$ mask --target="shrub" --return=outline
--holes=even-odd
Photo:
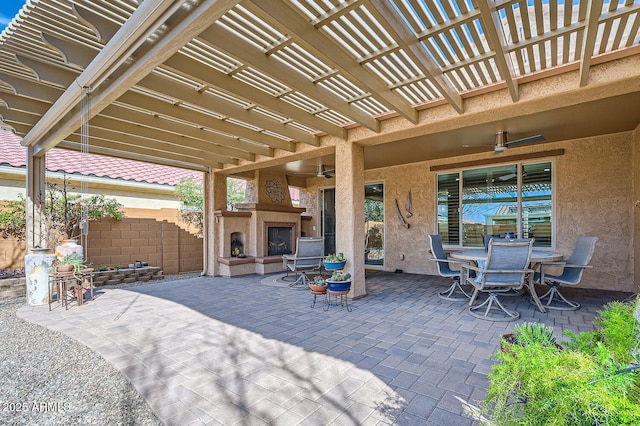
[[[600,328],[578,334],[566,333],[570,338],[570,342],[562,342],[568,350],[560,350],[541,341],[530,341],[525,345],[512,345],[509,351],[498,352],[495,356],[498,360],[488,377],[490,381],[483,409],[493,423],[501,425],[623,425],[640,424],[640,380],[637,373],[631,370],[638,361],[638,322],[632,317],[638,301],[631,303],[616,302],[606,305],[593,322]]]

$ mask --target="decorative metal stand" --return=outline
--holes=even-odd
[[[324,307],[324,311],[328,311],[331,304],[331,295],[335,295],[336,301],[336,306],[338,306],[338,296],[340,296],[340,306],[346,307],[347,311],[350,312],[352,311],[348,304],[348,296],[349,290],[343,291],[335,291],[327,290],[326,299],[326,306]]]
[[[325,303],[328,303],[327,298],[327,293],[326,291],[322,292],[311,291],[311,292],[313,296],[313,300],[311,306],[311,308],[314,308],[316,303],[317,296],[320,295],[322,296],[323,294],[325,297]]]

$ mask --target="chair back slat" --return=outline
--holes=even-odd
[[[324,238],[320,237],[298,237],[297,242],[296,256],[295,262],[296,266],[320,266],[322,262],[322,257],[324,254]],[[297,259],[300,258],[306,258],[308,257],[316,257],[316,259]]]
[[[514,283],[519,284],[523,284],[526,273],[524,270],[528,268],[530,261],[533,243],[533,240],[523,241],[512,241],[491,239],[489,246],[487,260],[485,264],[483,279],[485,283],[491,283],[491,285],[509,285]],[[504,273],[490,272],[492,271],[517,270],[522,270],[522,273]]]

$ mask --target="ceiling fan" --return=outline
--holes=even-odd
[[[327,169],[326,171],[323,164],[318,164],[318,167],[316,176],[319,177],[329,178],[333,178],[333,177],[335,173],[335,169]]]
[[[494,153],[497,154],[504,152],[507,148],[511,146],[542,141],[544,141],[544,137],[541,135],[537,135],[529,137],[519,139],[512,141],[507,141],[507,131],[499,131],[495,133],[494,149]]]

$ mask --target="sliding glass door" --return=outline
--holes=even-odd
[[[365,265],[370,267],[372,266],[381,268],[384,264],[384,188],[383,183],[365,184]]]

